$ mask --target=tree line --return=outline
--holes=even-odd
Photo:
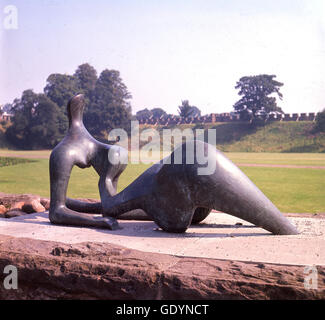
[[[73,75],[56,73],[50,75],[47,79],[43,93],[36,93],[29,89],[23,92],[21,98],[14,100],[12,104],[6,104],[3,110],[13,112],[12,124],[6,131],[6,138],[14,146],[21,149],[53,148],[65,135],[68,127],[68,121],[66,107],[70,98],[79,93],[85,94],[86,106],[84,113],[84,122],[87,129],[99,140],[105,139],[109,131],[114,128],[122,128],[129,132],[130,128],[130,121],[132,117],[130,100],[132,96],[121,78],[119,71],[104,69],[98,77],[96,69],[87,63],[83,63],[77,68]],[[235,112],[239,114],[241,119],[253,121],[266,118],[271,114],[280,114],[284,112],[277,104],[277,98],[282,99],[280,89],[284,84],[275,80],[276,76],[263,74],[255,76],[247,76],[240,78],[235,87],[239,92],[240,99],[233,106]],[[190,104],[188,100],[183,100],[177,111],[183,118],[202,116],[199,108]],[[137,119],[159,118],[168,114],[161,108],[154,108],[150,110],[146,108],[135,113]],[[315,131],[325,131],[325,111],[318,116]]]
[[[5,135],[9,143],[20,149],[29,149],[52,148],[65,136],[68,126],[68,120],[66,107],[69,100],[75,95],[81,93],[85,95],[86,107],[84,113],[84,123],[90,133],[100,140],[105,140],[109,131],[114,128],[122,128],[129,132],[130,128],[130,121],[132,117],[130,100],[132,96],[121,78],[119,71],[105,69],[98,77],[96,69],[88,63],[84,63],[77,68],[73,75],[56,73],[49,75],[42,93],[36,93],[30,89],[23,91],[22,96],[11,103],[4,106],[3,111],[9,111],[13,113],[12,124],[6,131]],[[184,100],[178,110],[181,117],[200,116],[201,112],[198,108],[189,104],[188,100]],[[160,117],[167,114],[162,108],[155,108],[150,110],[144,109],[137,112],[137,118]]]
[[[201,111],[196,106],[192,106],[190,105],[188,100],[183,100],[181,105],[178,108],[178,112],[180,117],[184,118],[201,116]],[[169,114],[161,108],[154,108],[150,110],[146,108],[142,110],[141,110],[136,113],[136,118],[140,120],[141,119],[146,120],[144,119],[155,118],[160,118],[164,116],[171,116],[173,115]]]
[[[240,115],[241,120],[254,120],[265,119],[271,114],[282,114],[284,113],[281,108],[277,104],[277,97],[282,101],[283,96],[279,89],[284,85],[275,79],[277,75],[260,74],[262,75],[250,76],[246,76],[239,79],[236,84],[235,89],[239,90],[238,94],[241,98],[233,106],[235,112]],[[191,106],[188,100],[183,100],[181,106],[178,107],[179,116],[184,118],[201,116],[201,111],[195,106]],[[162,115],[166,115],[166,112],[159,108],[150,110],[146,109],[137,112],[137,118],[145,119],[152,117],[158,118]]]

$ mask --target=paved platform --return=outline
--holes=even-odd
[[[325,219],[291,217],[289,218],[302,234],[295,236],[276,236],[264,230],[242,220],[223,213],[212,212],[200,225],[192,226],[183,234],[172,234],[164,232],[158,228],[155,223],[148,221],[119,221],[122,230],[111,231],[102,229],[59,226],[50,224],[47,212],[31,214],[9,219],[0,219],[0,235],[4,235],[41,240],[58,241],[68,244],[74,244],[84,242],[97,242],[114,244],[142,251],[168,254],[178,256],[195,257],[253,262],[271,263],[293,265],[325,265]]]

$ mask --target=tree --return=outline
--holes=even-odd
[[[180,116],[183,118],[194,117],[201,116],[201,112],[198,108],[194,106],[190,106],[188,100],[184,100],[183,102],[182,100],[182,105],[178,107],[179,109],[178,111]]]
[[[79,89],[77,81],[75,77],[70,75],[62,74],[52,74],[47,78],[47,82],[44,91],[45,95],[53,102],[59,107],[61,115],[59,115],[60,119],[59,124],[59,128],[60,134],[65,134],[68,128],[67,110],[66,109],[68,101],[75,95],[79,93]]]
[[[13,124],[6,130],[6,136],[9,142],[18,147],[23,149],[52,148],[62,137],[59,131],[59,126],[60,112],[59,107],[43,94],[37,94],[30,90],[25,90],[22,95],[21,99],[15,99],[13,104],[14,116],[12,120]]]
[[[277,106],[276,95],[281,101],[283,96],[280,91],[280,87],[284,84],[274,80],[275,75],[271,75],[261,74],[263,75],[251,76],[247,76],[240,78],[235,87],[235,89],[239,89],[239,95],[243,97],[238,101],[233,106],[236,111],[240,113],[242,119],[253,119],[263,112],[267,115],[272,111],[280,112],[283,113],[282,109]]]
[[[153,117],[153,115],[152,111],[146,108],[142,110],[140,110],[137,112],[136,113],[136,117],[138,120],[142,120],[149,119],[152,115]]]
[[[68,102],[73,96],[79,93],[79,89],[77,81],[75,77],[70,75],[62,74],[51,74],[47,79],[47,83],[44,89],[44,92],[46,96],[59,106],[60,108],[65,110]]]
[[[152,110],[151,108],[151,112],[154,118],[159,118],[168,114],[161,108],[153,108]]]
[[[74,74],[75,75],[59,74],[51,74],[47,79],[47,83],[44,89],[44,93],[55,103],[62,109],[66,109],[67,104],[70,99],[75,95],[79,93],[84,93],[86,100],[86,104],[88,105],[91,99],[91,96],[95,87],[97,79],[97,72],[89,63],[84,63],[78,67]]]
[[[86,106],[90,103],[93,92],[95,88],[96,82],[98,78],[97,76],[97,72],[90,64],[86,63],[85,63],[81,65],[80,64],[74,74],[74,76],[79,92],[84,94],[86,101]]]
[[[139,120],[145,120],[150,118],[151,117],[155,118],[159,118],[162,116],[164,116],[168,114],[161,108],[154,108],[150,110],[146,108],[137,112],[136,113],[136,118]]]
[[[325,109],[323,109],[323,111],[319,113],[318,114],[316,118],[316,123],[314,129],[315,132],[325,132]]]
[[[6,136],[9,142],[19,148],[28,148],[30,140],[30,129],[29,124],[31,123],[32,119],[37,103],[37,95],[31,90],[25,90],[22,94],[21,99],[15,99],[13,103],[12,109],[14,113],[14,117],[12,119],[12,125],[6,131]]]
[[[61,134],[60,129],[59,122],[60,122],[62,113],[60,111],[59,107],[47,97],[43,94],[39,94],[37,98],[37,106],[34,114],[32,123],[30,125],[30,137],[32,144],[32,148],[47,148],[45,149],[53,148],[63,137],[62,132]]]
[[[114,70],[109,70],[105,69],[100,75],[96,83],[93,93],[91,104],[85,116],[85,124],[90,132],[98,138],[106,138],[107,132],[108,131],[114,128],[121,128],[130,130],[131,108],[129,100],[131,96],[122,80],[118,71]]]
[[[196,106],[192,106],[192,111],[191,109],[190,117],[197,117],[201,116],[201,112]]]

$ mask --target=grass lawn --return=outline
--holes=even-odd
[[[283,212],[325,212],[325,199],[324,195],[325,185],[325,170],[307,169],[280,168],[240,167],[245,173],[270,199]],[[0,191],[7,193],[27,193],[38,194],[42,196],[49,197],[49,184],[48,159],[40,159],[35,162],[18,164],[11,166],[0,167]],[[325,154],[258,154],[235,153],[226,155],[236,163],[262,163],[285,164],[314,165],[324,165]],[[99,198],[97,187],[98,177],[95,171],[91,168],[82,170],[76,167],[73,170],[68,191],[68,196],[74,198],[78,197],[87,198]],[[146,169],[151,165],[145,164],[129,164],[127,168],[120,177],[118,189],[119,191],[123,189]]]
[[[325,212],[325,199],[324,195],[325,185],[325,170],[307,169],[279,168],[268,168],[246,167],[241,167],[241,169],[263,192],[282,212],[299,213],[308,213]]]
[[[235,163],[260,164],[275,164],[298,165],[304,165],[325,166],[325,153],[267,153],[259,152],[261,153],[235,152],[225,152],[225,155]],[[51,151],[49,150],[25,151],[21,151],[0,149],[0,157],[20,157],[34,159],[38,159],[40,158],[45,159],[49,158]],[[157,160],[163,157],[162,155],[158,154],[154,156]]]
[[[235,163],[256,164],[277,164],[290,165],[321,166],[325,166],[325,153],[236,153],[229,153],[225,152],[225,155]]]

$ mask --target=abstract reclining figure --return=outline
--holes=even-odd
[[[175,154],[181,150],[176,150],[168,157],[153,165],[122,191],[116,195],[117,182],[120,175],[126,167],[127,152],[124,148],[99,142],[90,135],[83,124],[82,117],[84,105],[83,95],[77,95],[68,102],[69,129],[67,135],[51,152],[50,162],[51,205],[49,215],[51,223],[57,224],[101,227],[113,230],[119,228],[116,218],[134,209],[142,209],[159,227],[168,232],[184,232],[193,223],[198,223],[207,217],[211,210],[215,209],[243,219],[276,234],[287,235],[298,234],[297,230],[272,203],[247,177],[241,170],[211,145],[200,141],[193,141],[182,144],[182,156],[180,164],[175,164]],[[101,201],[97,203],[88,203],[66,198],[66,194],[71,171],[74,165],[83,168],[93,166],[99,176],[99,189]],[[194,158],[194,163],[186,164],[186,148],[193,148],[195,155],[198,150],[204,150],[208,157],[208,161],[214,161],[216,166],[212,174],[206,175],[198,175],[198,169],[204,167]],[[108,153],[112,156],[114,161],[109,161]],[[102,216],[91,215],[100,212]]]

